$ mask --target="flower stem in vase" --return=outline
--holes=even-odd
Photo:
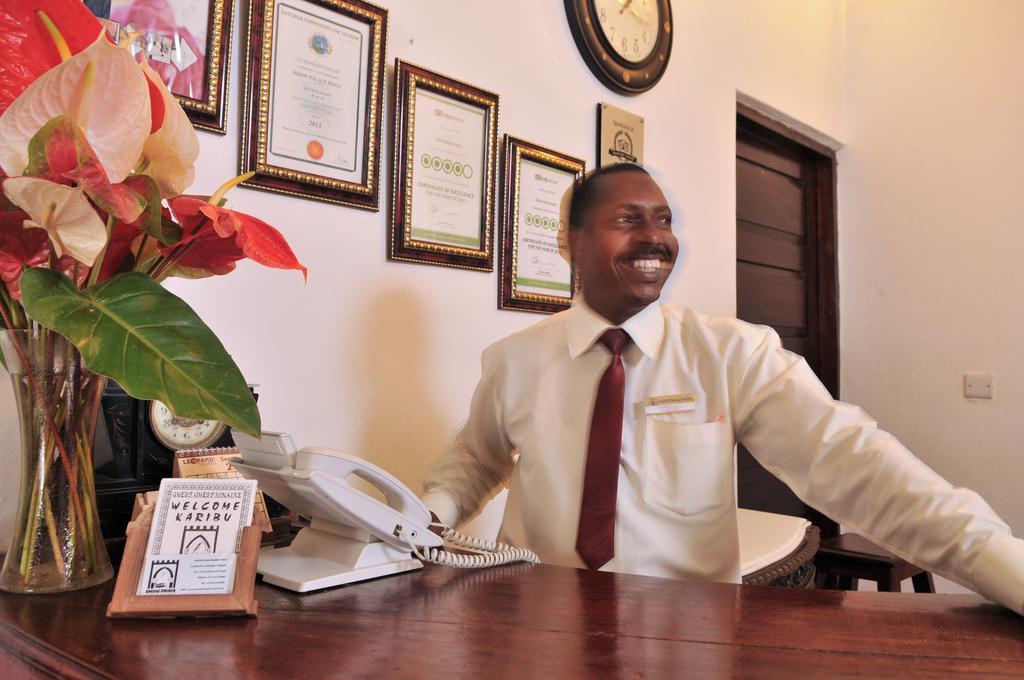
[[[3,331],[0,340],[15,388],[22,429],[22,492],[15,535],[0,575],[0,589],[18,592],[51,592],[89,587],[110,579],[113,572],[102,543],[95,500],[92,464],[92,441],[105,379],[86,369],[76,348],[63,337],[38,325],[30,330]]]

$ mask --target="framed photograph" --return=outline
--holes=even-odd
[[[389,260],[408,261],[484,271],[493,270],[493,224],[499,106],[499,95],[396,59],[395,70],[392,185],[389,222],[388,256]]]
[[[133,40],[131,48],[134,53],[144,52],[150,65],[161,77],[171,93],[175,95],[195,127],[221,134],[225,134],[226,101],[231,43],[233,0],[111,0],[107,30],[118,44],[125,40]]]
[[[246,186],[375,211],[379,209],[379,157],[388,10],[360,0],[251,0],[245,55],[243,120],[240,172],[256,172]]]
[[[563,257],[562,250],[567,242],[567,191],[582,178],[586,168],[584,160],[505,134],[502,194],[502,242],[500,253],[498,304],[500,309],[548,313],[558,312],[571,306],[573,273],[569,261]]]

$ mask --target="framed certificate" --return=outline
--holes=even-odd
[[[233,0],[111,0],[108,31],[117,43],[134,38],[131,49],[135,53],[144,52],[150,65],[161,77],[171,93],[175,95],[195,127],[225,134],[226,99],[231,41],[231,24]]]
[[[567,192],[584,175],[586,163],[582,160],[505,134],[502,194],[502,246],[500,250],[498,308],[551,314],[569,307],[573,294],[571,265],[561,254],[567,235]]]
[[[396,59],[395,76],[393,183],[389,224],[388,259],[485,271],[493,270],[493,223],[499,105],[498,95]]]
[[[256,171],[244,185],[375,211],[379,209],[379,155],[388,10],[357,0],[252,0],[248,26],[240,172]]]

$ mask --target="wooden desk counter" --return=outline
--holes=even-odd
[[[21,597],[0,592],[0,677],[97,677],[208,680],[227,678],[494,678],[805,677],[1021,676],[1024,672],[1024,618],[972,596],[810,591],[700,583],[553,568],[516,566],[470,571],[438,567],[301,596],[261,584],[257,589],[259,616],[255,619],[109,620],[103,615],[111,594],[110,586],[61,595]]]

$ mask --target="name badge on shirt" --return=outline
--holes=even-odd
[[[696,407],[696,395],[692,393],[660,396],[655,396],[647,398],[644,403],[644,415],[650,415],[667,414],[693,411]]]

